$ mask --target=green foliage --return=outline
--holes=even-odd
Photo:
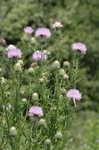
[[[95,149],[95,150],[99,149],[99,120],[94,120],[92,123],[91,121],[87,124],[86,128],[86,132],[88,133],[86,136],[86,140],[87,146],[88,146],[86,150],[88,150]]]
[[[48,107],[53,105],[51,99],[53,99],[55,106],[57,98],[59,100],[59,95],[61,92],[57,85],[67,88],[73,88],[74,81],[76,85],[82,91],[83,95],[82,105],[77,110],[90,109],[98,111],[99,97],[99,56],[98,52],[99,35],[99,0],[0,0],[0,36],[5,38],[8,44],[15,44],[21,49],[24,54],[23,58],[24,62],[23,71],[21,75],[21,81],[24,86],[20,87],[20,76],[15,76],[14,71],[13,73],[14,67],[11,71],[10,64],[15,64],[15,62],[9,62],[6,58],[7,53],[4,51],[3,56],[1,51],[5,49],[5,46],[0,46],[0,56],[2,56],[2,60],[0,60],[0,66],[2,70],[1,76],[3,76],[8,79],[8,83],[3,88],[5,87],[5,91],[1,90],[1,99],[6,99],[5,107],[7,104],[7,99],[12,105],[17,98],[15,89],[18,87],[20,91],[25,89],[25,95],[18,94],[19,101],[23,98],[29,99],[29,104],[18,103],[18,110],[22,109],[22,112],[18,112],[19,118],[21,121],[17,122],[16,114],[11,115],[10,112],[7,112],[11,118],[11,123],[9,117],[9,121],[11,126],[16,122],[16,126],[20,125],[19,134],[20,134],[22,128],[24,130],[24,134],[20,140],[19,136],[15,139],[16,141],[21,140],[21,144],[25,142],[25,134],[32,134],[28,130],[29,126],[32,131],[31,122],[24,124],[26,120],[24,120],[23,113],[30,105],[35,104],[31,99],[32,92],[36,92],[41,93],[39,102],[36,102],[37,105],[42,104],[42,105],[47,113],[46,120],[50,116],[47,122],[54,132],[56,126],[52,126],[51,121],[56,124],[58,124],[57,120],[53,120],[53,117],[51,119],[51,115],[55,117],[54,113],[50,115]],[[35,74],[28,74],[28,70],[32,62],[31,56],[34,51],[39,50],[43,51],[45,49],[51,53],[49,57],[51,59],[45,64],[40,64],[41,70],[38,68],[35,69]],[[80,59],[79,67],[79,71],[75,70],[75,65],[73,68],[73,55],[71,51],[71,43],[79,41],[85,43],[88,49],[87,53],[85,57]],[[49,39],[44,40],[36,39],[33,32],[32,36],[23,34],[23,29],[27,26],[31,26],[34,30],[38,27],[48,27],[51,31],[53,36]],[[50,67],[54,60],[59,60],[63,69],[65,69],[69,76],[69,82],[66,81],[63,85],[60,85],[60,76],[57,82],[57,76],[58,72],[50,74],[51,72]],[[88,124],[90,125],[87,128],[90,135],[87,139],[89,150],[99,148],[98,143],[95,144],[95,140],[97,140],[98,136],[98,132],[97,121]],[[57,21],[62,22],[63,28],[58,31],[54,32],[52,28],[52,24]],[[41,84],[39,79],[42,78],[42,73],[47,70],[47,80],[41,89]],[[2,132],[7,133],[7,127],[0,127],[1,137],[8,135]],[[67,59],[70,63],[70,68],[65,68],[62,63]],[[58,111],[64,115],[61,109],[65,109],[63,104],[59,101],[58,106],[61,105],[62,107]],[[47,99],[51,101],[51,103],[42,103],[43,98],[45,100]],[[53,87],[56,87],[57,94],[53,96]],[[0,118],[3,122],[6,114]],[[2,98],[2,91],[5,92],[5,96]],[[48,131],[49,134],[54,136],[54,133]],[[8,98],[6,95],[10,92],[11,94]],[[42,130],[38,130],[39,134],[41,135]],[[61,149],[61,144],[57,149]],[[66,116],[67,115],[69,110],[67,109]],[[37,137],[37,141],[39,142],[39,137]],[[75,77],[75,73],[77,73],[76,79]],[[13,76],[15,80],[11,80]],[[15,148],[19,150],[19,146]],[[44,131],[44,136],[47,131]],[[50,89],[46,90],[48,86]],[[29,141],[28,143],[26,149],[29,145]],[[12,92],[14,87],[14,93]],[[42,139],[43,142],[46,139]],[[11,75],[10,71],[13,72]],[[16,84],[16,79],[18,81]],[[17,111],[17,109],[12,111]],[[27,139],[28,141],[32,139]],[[46,136],[49,138],[49,135]],[[31,82],[33,83],[31,86]]]

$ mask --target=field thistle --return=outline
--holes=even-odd
[[[32,34],[34,30],[33,31],[32,27],[28,26],[24,28],[24,32],[31,35]]]
[[[16,48],[12,48],[14,49],[8,49],[8,58],[16,58],[14,57],[21,58],[22,57],[22,53],[20,49]]]
[[[66,94],[67,98],[69,99],[73,99],[74,105],[76,108],[76,100],[81,101],[79,100],[83,97],[82,96],[79,90],[75,89],[71,89],[67,91]]]
[[[28,114],[28,116],[33,117],[31,116],[35,116],[42,117],[44,114],[42,108],[38,106],[33,106],[29,109]]]
[[[47,60],[47,55],[43,52],[39,51],[35,51],[32,56],[32,60],[35,61],[43,60]]]
[[[78,43],[73,43],[72,46],[72,50],[77,51],[79,51],[84,54],[86,53],[87,49],[86,45],[80,42],[76,42]]]
[[[40,28],[38,28],[35,33],[35,37],[44,37],[48,38],[51,37],[51,32],[48,28],[42,27]]]

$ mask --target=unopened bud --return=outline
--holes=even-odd
[[[31,41],[33,44],[37,42],[36,41],[35,37],[33,37],[32,36]]]
[[[34,70],[31,66],[28,70],[28,73],[34,73]]]
[[[18,60],[18,62],[16,63],[19,63],[22,67],[24,63],[23,64],[23,60]]]
[[[47,127],[46,120],[44,119],[40,119],[38,123],[38,127],[39,126]]]
[[[66,75],[65,74],[65,70],[61,68],[59,71],[59,75],[62,76]]]
[[[60,67],[60,62],[57,60],[53,62],[51,68],[51,69],[55,70],[53,69],[59,69]]]
[[[14,67],[14,68],[16,71],[20,71],[21,72],[22,71],[22,67],[20,63],[16,63]]]
[[[51,140],[50,139],[46,139],[44,143],[46,144],[44,145],[51,145]]]
[[[64,79],[68,79],[70,77],[65,73],[63,77]]]
[[[17,131],[15,127],[13,126],[12,126],[9,131],[10,135],[12,136],[16,136],[17,135]]]
[[[22,100],[23,103],[26,103],[27,101],[26,97],[25,99],[24,97]]]
[[[55,136],[55,138],[61,140],[62,138],[62,133],[59,131],[58,131]]]
[[[33,101],[34,100],[38,100],[39,98],[39,97],[38,93],[33,93],[32,96]]]
[[[64,61],[63,66],[66,67],[64,66],[69,66],[70,65],[69,61]]]

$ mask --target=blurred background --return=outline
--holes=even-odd
[[[44,26],[51,28],[51,24],[57,21],[62,22],[63,26],[61,39],[53,39],[54,43],[53,45],[53,49],[57,47],[60,49],[65,48],[70,49],[69,45],[74,42],[80,41],[86,45],[88,49],[87,53],[83,59],[81,59],[81,64],[80,75],[82,79],[79,86],[83,94],[83,99],[81,105],[78,109],[76,114],[74,115],[74,119],[71,131],[71,133],[68,133],[71,138],[69,139],[71,140],[68,146],[70,150],[75,150],[75,148],[81,150],[85,150],[83,143],[86,139],[93,144],[93,149],[95,143],[91,142],[99,138],[99,127],[95,128],[98,121],[99,103],[99,48],[99,0],[0,0],[0,51],[9,44],[13,44],[17,45],[20,44],[21,39],[23,35],[23,31],[24,27],[29,26],[33,27],[33,29]],[[50,44],[46,48],[52,49]],[[71,142],[74,142],[73,148],[71,145]],[[67,58],[69,61],[68,53]],[[93,135],[95,136],[90,136],[90,134]],[[88,146],[87,148],[86,150],[88,150]]]

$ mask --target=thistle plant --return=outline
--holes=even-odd
[[[0,102],[2,109],[0,118],[2,123],[1,124],[0,129],[2,132],[0,135],[0,144],[2,149],[11,150],[22,150],[20,149],[29,150],[58,150],[63,149],[68,141],[68,136],[65,135],[66,131],[69,130],[71,123],[71,118],[74,111],[74,106],[71,105],[70,101],[73,100],[75,107],[76,105],[76,100],[80,101],[82,96],[77,86],[76,80],[78,76],[78,57],[74,56],[73,64],[63,60],[63,58],[60,53],[53,52],[48,50],[44,50],[43,47],[47,46],[47,42],[51,42],[51,39],[53,35],[58,30],[55,30],[52,35],[50,29],[44,28],[40,28],[34,31],[31,27],[25,27],[24,30],[30,43],[23,42],[23,40],[16,46],[12,45],[8,46],[4,53],[2,54],[4,57],[3,63],[0,64],[2,69],[1,68],[0,77],[1,80],[0,85]],[[74,53],[78,50],[85,53],[86,50],[84,45],[78,42],[77,46],[73,45],[73,51],[70,51],[70,53]],[[31,33],[35,31],[35,36],[36,42],[34,45],[35,49],[33,49],[31,41],[32,38]],[[74,74],[74,67],[76,67],[76,71]],[[29,61],[27,61],[27,56],[29,57]],[[58,24],[62,27],[64,25]],[[27,52],[25,47],[25,46],[27,47]],[[28,53],[28,48],[29,49],[29,56]],[[59,60],[59,55],[61,56]]]

